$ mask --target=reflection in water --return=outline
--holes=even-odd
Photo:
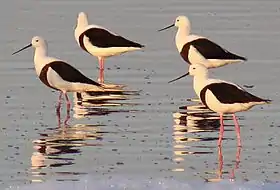
[[[136,110],[127,109],[124,107],[129,106],[133,106],[138,104],[125,102],[126,100],[130,100],[132,98],[131,97],[139,95],[139,91],[123,91],[121,92],[100,92],[74,93],[74,118],[83,118],[88,116],[97,115],[107,115],[114,112],[127,112],[136,111]]]
[[[236,177],[235,174],[236,169],[238,169],[240,164],[241,147],[239,147],[237,146],[235,162],[231,164],[226,164],[226,166],[229,166],[231,171],[225,171],[224,168],[224,162],[223,158],[222,147],[218,147],[218,168],[216,172],[216,177],[207,179],[206,177],[205,180],[205,181],[210,182],[218,182],[225,178],[223,178],[223,174],[227,173],[229,174],[228,178],[232,181],[234,181]],[[207,174],[209,174],[208,172]]]
[[[77,124],[73,126],[66,126],[54,128],[50,128],[47,132],[40,133],[40,138],[33,141],[34,147],[34,152],[31,157],[31,166],[32,182],[39,182],[43,181],[44,176],[53,173],[62,176],[71,176],[80,175],[84,173],[64,171],[64,169],[56,169],[57,172],[51,172],[52,169],[75,164],[74,155],[81,153],[81,147],[90,146],[102,146],[103,135],[105,132],[100,130],[100,125],[93,125]],[[92,140],[92,143],[88,142]]]
[[[193,100],[192,105],[185,106],[181,106],[179,112],[173,114],[174,121],[175,123],[173,127],[173,142],[174,156],[173,161],[177,164],[173,171],[184,171],[185,164],[183,163],[187,155],[196,154],[194,155],[213,154],[213,148],[215,148],[218,137],[217,133],[219,132],[220,124],[219,116],[214,112],[210,110],[203,105],[199,102]],[[234,131],[234,127],[230,126],[228,130]],[[226,121],[232,118],[229,116],[225,116]]]
[[[61,126],[61,113],[60,109],[57,109],[56,114],[58,122],[58,126]],[[68,121],[69,121],[71,117],[70,116],[70,111],[67,110],[66,116],[64,120],[64,125],[67,126],[68,126]]]
[[[39,134],[40,138],[33,141],[35,150],[31,157],[31,166],[32,182],[42,182],[46,176],[55,174],[63,177],[62,181],[70,177],[70,180],[78,180],[78,177],[73,179],[74,176],[84,174],[74,171],[65,171],[65,167],[71,165],[75,164],[75,155],[81,155],[81,147],[90,146],[94,147],[98,146],[102,146],[103,135],[110,132],[101,131],[101,125],[93,125],[77,124],[72,126],[67,123],[70,118],[70,114],[65,116],[64,125],[62,125],[59,111],[57,114],[58,123],[58,127],[54,128],[49,128],[48,131]],[[105,115],[115,112],[130,112],[136,110],[131,110],[129,106],[137,105],[136,104],[124,102],[125,100],[129,100],[129,97],[139,95],[139,92],[135,91],[123,91],[121,92],[108,92],[74,93],[74,118],[80,118],[88,116]],[[54,167],[56,172],[53,173]],[[129,107],[125,109],[124,107]]]
[[[213,152],[208,150],[210,148],[205,145],[199,146],[193,144],[202,141],[214,141],[218,138],[206,137],[208,136],[202,137],[194,136],[194,134],[205,132],[218,131],[219,127],[219,118],[211,111],[204,106],[199,103],[195,103],[194,105],[184,106],[180,107],[181,111],[173,114],[175,124],[173,127],[173,144],[174,154],[173,161],[177,164],[173,171],[184,171],[185,164],[183,163],[186,155],[195,154],[210,154]]]

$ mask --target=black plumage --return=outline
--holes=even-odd
[[[190,46],[193,46],[204,58],[209,59],[231,60],[242,60],[246,61],[247,60],[245,57],[239,56],[230,52],[213,42],[205,38],[200,38],[189,42],[184,45],[180,53],[183,59],[189,63],[189,57],[188,59],[189,54]]]
[[[124,38],[124,37],[117,35],[115,35],[104,29],[100,28],[90,28],[82,33],[79,37],[79,42],[81,47],[86,51],[87,51],[84,45],[83,40],[84,36],[88,37],[92,45],[101,48],[120,47],[133,47],[140,48],[144,47],[144,46],[140,44],[129,40]]]
[[[79,71],[72,66],[65,62],[61,61],[53,61],[43,67],[39,76],[40,80],[46,85],[54,89],[58,90],[50,85],[47,78],[47,73],[49,69],[50,68],[54,70],[62,79],[68,82],[73,82],[89,84],[98,86],[102,86],[100,84],[90,79],[84,75]]]
[[[207,106],[206,97],[206,93],[209,89],[218,100],[219,101],[224,104],[244,103],[257,102],[270,102],[270,100],[260,98],[251,94],[240,87],[238,87],[232,84],[221,82],[223,83],[213,83],[206,86],[201,90],[200,95],[201,100],[203,104]]]

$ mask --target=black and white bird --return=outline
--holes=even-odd
[[[128,52],[142,49],[144,46],[138,43],[129,40],[101,26],[95,25],[89,25],[87,16],[84,12],[80,12],[77,19],[77,25],[75,29],[75,38],[78,44],[83,50],[92,55],[97,57],[99,62],[99,67],[100,71],[99,75],[99,82],[104,83],[104,60],[105,58],[122,54]]]
[[[232,53],[223,48],[217,44],[202,36],[196,35],[191,34],[191,25],[189,19],[185,16],[178,16],[175,21],[175,23],[158,31],[162,31],[175,26],[178,30],[175,39],[176,44],[178,51],[183,59],[190,64],[199,64],[203,63],[207,68],[214,68],[223,66],[227,64],[236,63],[247,60],[246,58]]]
[[[236,132],[238,140],[238,146],[241,146],[240,132],[240,128],[237,119],[235,115],[236,112],[246,111],[256,105],[264,104],[272,102],[271,100],[260,98],[247,92],[241,87],[233,83],[225,81],[218,79],[208,79],[208,69],[204,65],[200,64],[192,64],[189,68],[189,72],[169,82],[172,82],[181,78],[188,75],[194,76],[193,85],[194,90],[197,95],[201,101],[206,107],[220,115],[220,132],[219,137],[218,146],[221,146],[224,131],[223,116],[225,114],[232,114],[235,125]]]
[[[47,43],[42,37],[36,36],[32,38],[31,44],[28,45],[17,51],[13,53],[13,55],[18,53],[25,49],[26,49],[32,46],[35,48],[34,61],[36,73],[40,80],[47,86],[53,89],[61,91],[60,92],[58,103],[57,110],[59,113],[61,104],[62,97],[63,93],[67,102],[67,113],[69,113],[71,104],[66,92],[79,92],[96,91],[100,92],[109,91],[119,91],[116,89],[111,89],[107,86],[96,82],[83,75],[82,73],[72,66],[65,62],[59,59],[48,56]]]

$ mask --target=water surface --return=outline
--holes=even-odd
[[[233,168],[236,180],[279,181],[279,153],[279,91],[278,84],[280,68],[279,61],[280,34],[279,29],[280,16],[279,12],[280,2],[275,0],[262,1],[258,0],[226,1],[217,0],[189,1],[133,1],[129,0],[109,1],[40,0],[36,1],[28,0],[21,1],[5,0],[0,9],[2,29],[1,35],[0,94],[3,98],[1,114],[1,136],[0,180],[2,188],[12,185],[20,185],[32,182],[42,182],[50,180],[75,181],[88,175],[95,179],[105,179],[115,176],[130,176],[142,178],[169,178],[186,181],[209,181],[220,178],[230,179]],[[77,104],[71,113],[70,125],[67,129],[58,125],[58,120],[54,109],[58,94],[43,86],[36,76],[33,66],[33,50],[27,50],[16,56],[11,56],[12,52],[28,44],[34,35],[43,36],[48,42],[50,55],[64,59],[90,77],[97,79],[97,59],[80,50],[75,41],[73,31],[77,15],[81,10],[88,13],[90,22],[102,25],[133,40],[146,44],[145,50],[126,54],[106,60],[105,79],[109,82],[128,85],[130,90],[140,90],[140,94],[102,102],[88,102],[88,109],[82,110]],[[191,78],[187,78],[170,85],[166,82],[185,72],[187,66],[179,56],[174,44],[175,28],[158,34],[157,30],[173,22],[176,16],[181,14],[189,16],[192,24],[192,31],[208,37],[230,50],[248,58],[247,63],[231,65],[211,71],[212,76],[236,82],[241,85],[255,85],[248,91],[273,100],[273,104],[255,107],[251,111],[239,114],[243,146],[242,150],[237,149],[233,122],[230,117],[225,121],[226,129],[222,152],[223,162],[216,146],[219,125],[217,115],[205,110],[197,110],[198,103],[187,101],[188,98],[195,98]],[[65,108],[61,117],[65,118]],[[240,160],[236,159],[239,151]],[[187,109],[179,108],[187,105]],[[90,104],[96,104],[90,108]]]

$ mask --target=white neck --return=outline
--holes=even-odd
[[[48,64],[47,49],[47,47],[40,46],[42,47],[36,47],[34,55],[34,59],[35,69],[38,76],[39,76],[41,71],[46,64]]]
[[[199,74],[194,76],[193,83],[193,87],[198,97],[200,97],[200,92],[205,86],[208,79],[208,73],[201,73]]]
[[[87,16],[84,15],[84,16],[79,17],[78,20],[77,27],[85,27],[89,25],[88,22]]]
[[[88,20],[86,16],[86,15],[82,16],[79,16],[78,20],[77,21],[77,25],[75,29],[75,33],[74,31],[76,40],[79,44],[79,37],[81,34],[82,33],[86,30],[85,29],[89,24],[88,25]]]
[[[177,32],[176,37],[175,39],[177,48],[180,53],[182,49],[186,42],[187,44],[188,40],[188,37],[190,33],[190,28],[186,26],[182,26],[184,27],[179,27]]]

